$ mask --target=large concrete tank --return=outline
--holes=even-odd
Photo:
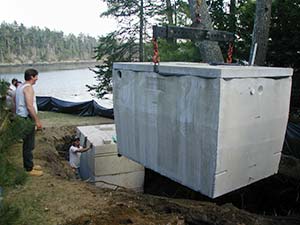
[[[113,71],[114,99],[114,111],[118,142],[118,149],[119,153],[155,171],[208,196],[214,198],[269,176],[277,173],[281,154],[288,117],[291,85],[292,68],[251,67],[201,64],[197,63],[178,63],[161,63],[158,68],[160,72],[153,72],[153,65],[149,63],[114,63]]]

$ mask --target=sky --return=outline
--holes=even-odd
[[[63,31],[66,35],[70,33],[77,35],[81,33],[95,37],[104,35],[116,29],[117,28],[117,24],[113,18],[100,18],[100,13],[106,10],[106,4],[99,0],[0,0],[0,23],[4,22],[11,23],[15,21],[19,24],[23,23],[23,25],[27,27],[36,26],[43,28],[47,27],[51,30],[58,31]]]

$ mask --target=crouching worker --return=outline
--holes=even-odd
[[[78,179],[80,178],[80,157],[82,152],[85,152],[92,148],[92,144],[88,147],[84,148],[81,146],[80,145],[80,140],[79,138],[75,138],[69,150],[69,161],[70,165],[72,168],[75,174]]]

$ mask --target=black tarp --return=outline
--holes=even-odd
[[[94,100],[82,102],[70,102],[61,100],[51,97],[45,97],[37,96],[37,105],[39,110],[42,111],[48,111],[64,113],[74,114],[82,116],[101,116],[111,118],[113,118],[113,109],[108,109],[101,106],[96,102]]]
[[[288,122],[285,138],[283,149],[283,153],[289,155],[291,155],[297,158],[300,158],[300,124],[291,122]]]
[[[38,95],[37,100],[38,109],[41,111],[48,111],[64,113],[74,114],[82,116],[101,116],[109,118],[114,118],[113,109],[108,109],[101,106],[96,102],[94,100],[82,102],[70,102],[61,100],[51,97],[39,97]],[[300,124],[291,122],[288,122],[284,143],[283,150],[284,154],[292,155],[295,157],[300,158]]]

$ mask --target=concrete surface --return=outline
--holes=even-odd
[[[81,154],[80,171],[82,179],[91,181],[95,183],[95,185],[100,187],[115,188],[121,187],[138,191],[142,191],[144,182],[144,167],[137,163],[122,156],[118,156],[117,147],[112,138],[116,135],[115,126],[114,124],[107,125],[85,126],[77,126],[77,133],[80,138],[81,145],[89,146],[92,142],[92,149]]]
[[[114,112],[117,131],[119,153],[151,169],[199,192],[210,197],[214,198],[277,173],[287,123],[289,106],[292,70],[284,68],[250,67],[234,66],[211,66],[207,64],[183,63],[160,63],[159,68],[159,73],[153,72],[153,65],[149,63],[115,63],[113,72],[114,92]]]

